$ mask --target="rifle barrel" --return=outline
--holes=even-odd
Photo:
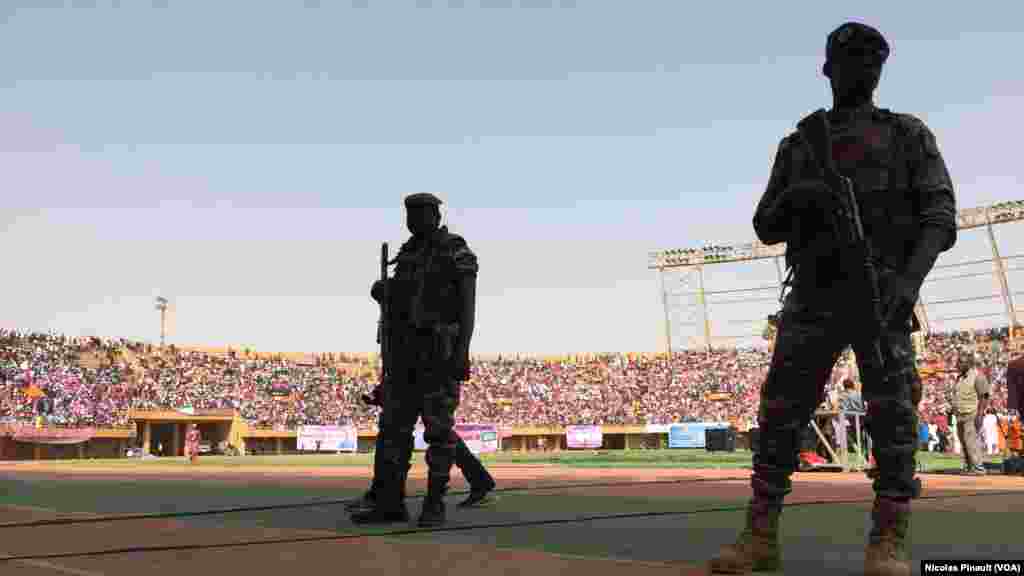
[[[379,323],[379,337],[381,362],[380,379],[380,384],[383,385],[388,375],[390,362],[389,304],[388,273],[388,245],[385,241],[381,246],[380,279],[384,284],[384,288],[380,303],[381,311]]]

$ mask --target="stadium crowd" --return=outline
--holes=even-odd
[[[113,427],[129,425],[129,409],[237,409],[246,420],[260,427],[292,428],[311,424],[352,424],[369,427],[376,421],[377,409],[364,406],[359,398],[376,384],[376,372],[368,360],[353,356],[325,355],[306,362],[233,351],[218,354],[102,338],[71,338],[56,334],[26,333],[0,330],[0,421],[30,421],[42,411],[54,424],[75,427]],[[764,348],[676,352],[669,358],[665,355],[606,354],[556,359],[504,358],[474,361],[458,413],[459,421],[505,425],[650,424],[703,421],[730,422],[743,431],[755,425],[758,394],[770,361],[770,352]],[[918,360],[923,369],[925,394],[920,406],[923,421],[943,425],[950,408],[956,348],[967,345],[977,350],[994,390],[992,406],[999,413],[1006,412],[1007,329],[968,333],[932,334]],[[837,402],[841,381],[857,377],[849,351],[836,366],[825,404]],[[91,365],[81,359],[95,358]]]

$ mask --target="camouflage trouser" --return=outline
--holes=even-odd
[[[378,431],[375,443],[374,462],[374,473],[369,492],[376,497],[378,486],[388,470],[385,458],[389,457],[383,432]],[[400,496],[404,501],[408,473],[411,466],[411,457],[414,447],[414,439],[411,434],[406,443],[394,443],[394,448],[407,456],[399,456],[399,461],[406,464],[399,470],[400,477],[398,481],[400,492]],[[378,421],[378,430],[383,430],[383,411]]]
[[[428,494],[432,497],[439,497],[446,493],[458,438],[454,432],[454,413],[459,401],[459,383],[451,378],[443,366],[416,363],[412,366],[406,365],[393,368],[390,383],[384,390],[384,405],[379,424],[377,450],[375,458],[375,493],[378,504],[385,507],[398,505],[403,492],[402,485],[407,475],[412,452],[413,436],[416,420],[422,417],[424,425],[424,439],[428,445],[426,460],[428,465]]]
[[[777,338],[769,372],[762,388],[759,413],[760,447],[754,458],[753,489],[763,498],[782,498],[791,491],[790,475],[798,468],[798,451],[801,434],[824,398],[824,387],[841,352],[852,343],[863,382],[863,396],[867,404],[867,429],[873,443],[872,449],[878,469],[873,488],[879,496],[900,500],[911,499],[915,493],[915,459],[918,431],[917,404],[920,400],[921,386],[915,365],[909,325],[883,334],[881,345],[884,367],[873,366],[870,343],[854,340],[855,328],[864,321],[855,314],[839,311],[851,296],[834,289],[828,294],[805,293],[803,298],[797,288],[788,295],[780,318]]]
[[[456,434],[457,441],[455,446],[454,463],[460,470],[472,490],[489,490],[494,488],[496,484],[494,480],[482,463],[470,450],[463,440]],[[369,491],[376,496],[378,480],[382,473],[383,456],[387,454],[382,452],[383,440],[383,435],[377,435],[374,464],[374,478]],[[403,498],[405,493],[405,488],[411,463],[407,463],[399,481]],[[414,447],[414,438],[410,436],[407,443],[399,448],[410,455]],[[405,456],[399,461],[406,462],[412,460],[410,456]]]

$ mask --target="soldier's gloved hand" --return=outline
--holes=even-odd
[[[363,394],[362,397],[363,402],[371,406],[382,407],[383,403],[382,394],[382,389],[380,385],[378,385],[368,394]]]
[[[376,280],[372,286],[371,291],[371,296],[375,301],[380,302],[383,298],[385,290],[386,292],[387,285],[386,281],[382,280]]]
[[[908,323],[919,295],[920,283],[904,274],[897,274],[889,278],[885,290],[882,296],[882,309],[887,325],[891,327],[902,327]]]

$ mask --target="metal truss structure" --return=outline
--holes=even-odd
[[[770,246],[754,241],[741,244],[657,251],[649,254],[648,268],[659,272],[661,299],[664,309],[663,336],[667,350],[762,345],[768,315],[778,311],[784,273],[785,243]],[[926,281],[915,311],[926,332],[986,327],[1019,326],[1015,297],[1023,293],[1011,289],[1011,273],[1024,267],[1014,265],[1024,254],[1007,255],[1007,248],[1018,243],[1012,238],[1000,241],[996,234],[1010,236],[1024,232],[1024,226],[1017,225],[1024,220],[1024,200],[961,210],[958,215],[958,247],[942,255]],[[738,286],[728,279],[725,287],[709,286],[709,281],[730,264],[747,268],[761,267],[753,286]],[[731,307],[741,304],[755,312],[744,318],[728,319],[729,314],[717,314],[718,306]],[[992,289],[969,285],[986,278],[993,282]],[[989,250],[969,246],[979,241],[979,232]],[[747,326],[734,334],[723,327],[732,325]],[[764,269],[767,263],[773,263],[774,273]],[[961,254],[966,242],[968,254]]]

